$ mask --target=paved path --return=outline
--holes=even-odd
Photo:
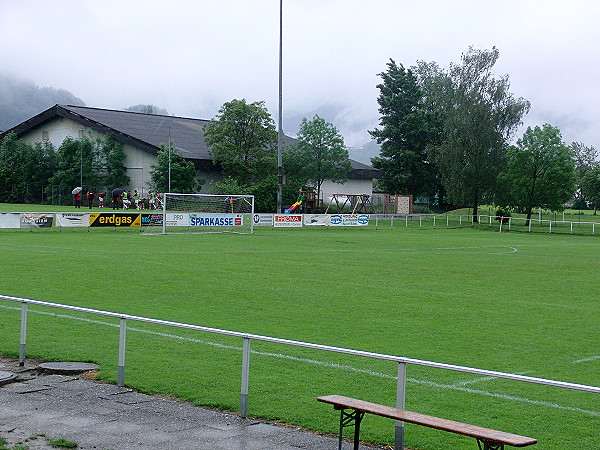
[[[243,419],[236,415],[210,409],[197,407],[191,404],[161,397],[142,394],[130,389],[88,380],[81,377],[62,375],[40,375],[33,362],[28,362],[24,368],[20,368],[15,360],[0,357],[0,370],[18,374],[17,380],[0,386],[0,436],[6,440],[8,448],[18,445],[27,446],[30,450],[51,449],[46,438],[56,439],[61,438],[77,443],[79,449],[158,449],[225,449],[229,450],[280,449],[337,449],[337,439],[302,430],[253,419]],[[351,443],[345,443],[344,449],[352,448]],[[332,410],[332,420],[337,420],[337,415]]]

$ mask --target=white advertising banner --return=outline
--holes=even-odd
[[[90,213],[56,213],[56,226],[61,227],[89,227],[90,223]]]
[[[304,225],[309,226],[326,226],[330,225],[330,215],[324,214],[304,214]]]
[[[254,214],[253,218],[253,222],[255,226],[271,226],[271,228],[274,224],[274,215],[272,214]]]
[[[243,214],[203,214],[189,213],[189,225],[193,227],[222,227],[243,226]]]
[[[303,224],[302,215],[283,214],[285,215],[274,215],[274,227],[302,227]]]
[[[365,226],[369,224],[370,216],[367,214],[340,214],[336,215],[331,215],[329,220],[331,226]]]
[[[21,213],[0,213],[0,228],[21,228]]]
[[[189,213],[166,213],[166,226],[169,227],[176,226],[185,227],[189,226]]]

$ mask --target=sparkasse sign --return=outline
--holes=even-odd
[[[222,227],[243,226],[243,214],[190,214],[190,226],[199,227]]]

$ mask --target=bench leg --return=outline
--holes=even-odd
[[[478,446],[480,450],[504,450],[504,444],[499,444],[479,439],[477,439]]]
[[[339,440],[338,449],[342,450],[343,438],[343,427],[354,426],[354,450],[358,450],[360,441],[359,439],[360,429],[360,425],[365,412],[358,411],[354,410],[350,410],[350,412],[346,412],[346,410],[339,408],[341,412],[340,417]]]

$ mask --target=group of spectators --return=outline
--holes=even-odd
[[[126,191],[119,189],[115,189],[112,193],[112,210],[124,209],[126,210],[134,206],[138,211],[146,208],[146,199],[141,198],[140,194],[136,189],[132,195],[131,191]],[[106,192],[101,192],[96,195],[93,191],[87,189],[86,194],[89,209],[92,209],[95,199],[98,198],[98,207],[104,208],[107,196]],[[160,194],[156,194],[152,191],[149,191],[147,200],[149,209],[158,209],[161,201]],[[82,192],[81,191],[74,193],[74,202],[75,208],[81,208],[81,202]]]

